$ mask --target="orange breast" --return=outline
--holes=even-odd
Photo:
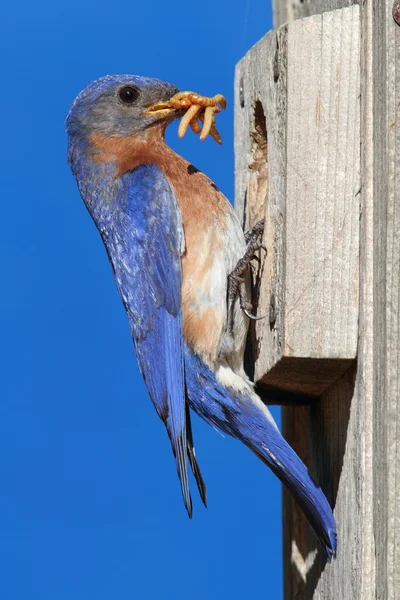
[[[95,150],[94,159],[98,162],[116,162],[116,177],[143,164],[157,164],[165,174],[175,194],[181,213],[185,239],[185,251],[182,257],[183,280],[182,290],[183,327],[185,339],[194,350],[211,366],[218,356],[222,334],[226,324],[226,290],[228,273],[225,264],[225,257],[227,250],[227,216],[233,209],[225,197],[207,177],[170,149],[159,134],[154,129],[151,133],[124,138],[116,137],[107,137],[100,134],[92,134],[90,141]]]

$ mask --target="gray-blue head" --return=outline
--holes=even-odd
[[[170,109],[155,111],[149,114],[146,109],[159,102],[166,102],[179,90],[173,85],[156,79],[130,75],[107,75],[91,83],[82,90],[75,100],[68,114],[66,121],[67,131],[70,139],[76,136],[85,137],[93,133],[99,133],[109,136],[129,136],[143,131],[156,124],[165,125],[175,117],[177,112]]]

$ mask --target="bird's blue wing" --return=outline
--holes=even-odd
[[[188,478],[186,454],[187,450],[186,409],[182,337],[181,292],[182,277],[181,266],[181,254],[184,244],[180,213],[175,197],[168,182],[160,169],[154,165],[145,165],[123,175],[118,182],[118,189],[114,199],[112,229],[107,229],[107,234],[102,234],[114,270],[116,281],[128,314],[138,362],[152,400],[159,415],[165,423],[172,445],[185,504],[190,517],[192,509]]]

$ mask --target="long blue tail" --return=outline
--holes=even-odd
[[[298,502],[323,546],[329,560],[336,555],[336,524],[330,505],[321,489],[312,478],[303,462],[284,439],[268,414],[251,396],[223,386],[202,360],[185,345],[185,368],[187,392],[190,406],[205,420],[227,434],[242,441],[264,462],[268,465],[283,483],[287,486]]]

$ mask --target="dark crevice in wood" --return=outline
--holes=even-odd
[[[335,507],[343,466],[344,458],[348,441],[347,437],[352,401],[354,394],[357,369],[357,364],[355,360],[349,370],[315,402],[309,406],[289,407],[282,408],[282,430],[284,436],[302,459],[326,495],[331,505]],[[293,543],[295,543],[302,556],[306,557],[316,551],[316,557],[307,574],[305,581],[292,562],[288,559],[285,564],[286,573],[285,580],[285,598],[302,598],[302,600],[312,600],[317,585],[326,566],[326,558],[323,550],[316,541],[315,536],[303,514],[288,492],[284,489],[284,554],[287,559],[292,556]]]
[[[264,217],[265,213],[265,207],[268,191],[268,141],[266,121],[266,116],[260,99],[255,101],[253,113],[253,124],[250,132],[251,142],[251,157],[248,166],[248,180],[246,192],[246,219],[244,228],[248,230]]]

